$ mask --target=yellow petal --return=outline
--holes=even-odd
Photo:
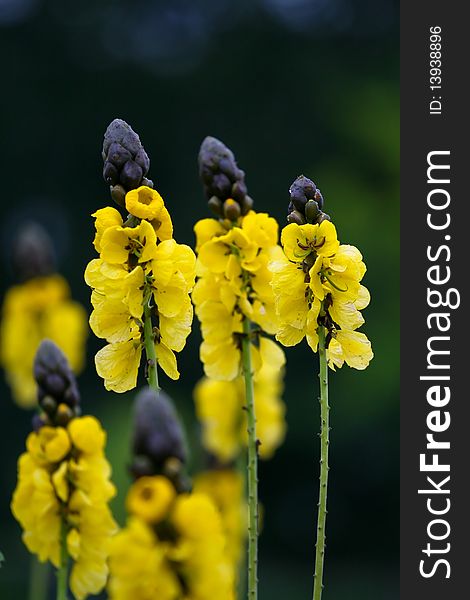
[[[177,363],[175,355],[171,349],[162,341],[155,344],[155,349],[158,363],[162,369],[171,379],[175,380],[179,379],[180,375],[177,368]]]
[[[117,392],[123,392],[132,389],[136,386],[138,371],[140,363],[142,351],[142,346],[139,339],[135,340],[131,340],[107,345],[98,352],[95,357],[95,363],[98,375],[105,380],[105,389]]]
[[[146,186],[143,186],[129,191],[126,195],[125,200],[126,208],[130,214],[142,219],[150,220],[157,219],[161,212],[164,205],[163,199],[157,191]]]

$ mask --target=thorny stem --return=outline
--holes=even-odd
[[[57,571],[57,594],[56,596],[57,600],[67,600],[68,569],[68,563],[69,559],[67,549],[67,530],[64,518],[63,517],[61,522],[60,545],[60,565]]]
[[[144,344],[147,361],[147,380],[148,384],[157,394],[161,389],[159,385],[157,367],[157,361],[155,347],[155,342],[152,323],[150,302],[151,298],[151,294],[144,304]]]
[[[321,445],[320,472],[320,484],[318,510],[317,533],[315,565],[314,583],[313,600],[321,600],[323,588],[323,574],[326,534],[325,530],[327,509],[327,490],[329,466],[328,461],[329,439],[329,411],[330,409],[328,401],[328,372],[325,343],[325,328],[321,324],[318,329],[319,341],[318,350],[319,354],[320,368],[319,376],[320,382],[321,431],[320,434]]]
[[[257,573],[258,550],[257,546],[258,540],[258,493],[257,460],[256,418],[255,412],[253,378],[251,358],[251,345],[250,338],[251,328],[249,319],[244,318],[243,323],[242,352],[243,369],[245,384],[248,442],[248,500],[249,514],[248,537],[248,600],[257,600],[257,586],[258,582]]]

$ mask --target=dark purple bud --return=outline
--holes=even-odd
[[[145,388],[137,395],[136,402],[134,426],[133,447],[134,454],[147,456],[157,468],[161,468],[168,458],[178,458],[183,464],[186,459],[186,452],[181,423],[169,399],[163,391],[157,392],[149,388]]]
[[[113,164],[117,169],[121,169],[127,161],[132,159],[131,153],[127,150],[119,143],[116,142],[110,145],[107,156],[107,160]]]
[[[246,184],[242,181],[238,181],[233,184],[231,191],[231,197],[239,202],[242,202],[247,193],[247,189]]]
[[[220,173],[215,175],[214,175],[211,183],[208,187],[210,193],[220,198],[225,198],[230,194],[231,186],[230,181],[225,174]]]
[[[134,159],[136,163],[140,166],[142,170],[144,175],[148,172],[150,166],[150,162],[149,158],[147,154],[143,148],[141,148],[136,155]]]
[[[50,274],[55,268],[55,255],[52,241],[46,230],[40,225],[33,222],[22,225],[17,234],[13,248],[13,265],[19,276],[19,280],[27,280],[31,278]]]
[[[124,166],[121,172],[120,177],[120,181],[124,188],[128,191],[136,188],[140,186],[142,180],[143,174],[142,168],[133,160],[129,160]]]
[[[37,432],[45,425],[50,423],[46,415],[42,415],[36,414],[32,416],[32,429],[36,432]]]
[[[119,174],[115,166],[110,162],[105,162],[103,170],[103,177],[106,182],[111,185],[116,185],[118,182]]]

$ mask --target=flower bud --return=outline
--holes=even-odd
[[[125,208],[125,201],[126,191],[122,185],[116,185],[110,187],[111,195],[114,202],[123,208]]]
[[[52,241],[46,230],[40,225],[31,221],[22,226],[19,230],[13,246],[13,266],[22,281],[37,277],[48,275],[55,270],[55,255]]]
[[[184,464],[186,460],[186,451],[181,424],[177,415],[169,399],[163,391],[157,392],[147,387],[140,391],[136,398],[134,423],[133,446],[133,453],[137,456],[146,456],[151,462],[153,466],[153,474],[161,473],[164,464],[170,458],[175,458]]]
[[[224,216],[231,221],[235,221],[239,218],[241,214],[241,210],[239,204],[233,199],[230,198],[225,201],[223,206]]]
[[[299,211],[295,210],[288,215],[287,219],[288,223],[295,223],[299,225],[302,225],[306,223],[306,219],[305,218]]]
[[[112,196],[115,201],[122,206],[121,189],[115,190],[117,186],[122,187],[125,193],[144,184],[150,165],[150,160],[143,147],[138,136],[126,122],[120,119],[114,119],[105,132],[102,155],[104,162],[103,176],[105,180],[112,188]]]
[[[65,356],[59,348],[51,341],[46,339],[42,341],[36,353],[33,370],[36,381],[38,385],[38,396],[40,405],[53,421],[56,419],[57,415],[56,407],[61,404],[67,405],[73,414],[77,415],[80,398],[74,374],[72,372]]]
[[[290,200],[288,211],[288,222],[293,223],[302,224],[307,222],[313,224],[319,223],[326,219],[330,220],[329,216],[323,216],[322,209],[324,204],[324,200],[320,191],[316,186],[314,182],[303,175],[299,175],[289,188]],[[298,214],[300,214],[305,220],[301,223]],[[294,216],[290,216],[294,213],[299,213]]]
[[[212,212],[221,217],[224,215],[223,209],[223,205],[220,199],[215,196],[212,196],[208,202],[208,205]]]
[[[75,416],[74,413],[70,407],[63,403],[60,403],[57,409],[56,417],[56,421],[57,425],[64,427],[68,424],[71,419]]]
[[[206,137],[202,142],[198,158],[200,177],[202,181],[206,197],[207,197],[211,203],[214,196],[218,198],[222,204],[229,199],[235,200],[239,204],[240,212],[244,215],[251,209],[252,203],[251,199],[247,200],[247,188],[244,180],[245,174],[237,165],[233,153],[221,141],[211,137]]]
[[[318,225],[319,224],[324,221],[327,220],[327,221],[331,221],[331,217],[327,214],[323,212],[321,212],[319,217],[317,221]]]
[[[45,395],[40,402],[40,405],[43,410],[49,415],[54,415],[56,411],[57,407],[57,403],[52,396],[48,395]]]
[[[315,223],[321,212],[317,203],[315,200],[308,200],[305,206],[305,216],[308,223]]]

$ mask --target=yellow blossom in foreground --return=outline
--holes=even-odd
[[[64,278],[58,274],[30,279],[22,284],[11,287],[7,292],[4,299],[0,329],[0,362],[5,370],[6,378],[11,387],[14,398],[18,404],[24,407],[32,407],[36,401],[36,386],[32,373],[33,360],[40,342],[45,338],[49,338],[57,344],[68,358],[71,368],[77,373],[81,371],[84,364],[87,333],[86,313],[81,305],[71,300],[69,287]]]
[[[246,404],[244,378],[239,377],[231,381],[220,381],[208,378],[203,379],[195,386],[194,395],[197,416],[202,425],[203,445],[224,464],[236,458],[247,441],[247,427],[245,414],[241,409]],[[281,399],[283,368],[285,361],[284,353],[273,341],[261,337],[260,353],[262,366],[254,373],[254,389],[256,401],[257,421],[257,436],[261,443],[259,447],[260,457],[266,459],[271,457],[284,438],[286,427],[284,416],[285,408]]]
[[[242,322],[245,317],[268,333],[273,334],[277,331],[278,325],[271,282],[272,274],[267,265],[283,254],[277,245],[278,229],[277,222],[266,214],[251,211],[235,224],[228,225],[214,219],[203,219],[196,224],[195,231],[197,239],[196,244],[199,253],[197,267],[198,278],[192,296],[201,325],[203,340],[200,350],[200,355],[207,377],[227,381],[235,379],[241,371],[240,335],[242,331]]]
[[[275,298],[275,305],[280,324],[275,338],[285,346],[295,346],[305,337],[313,351],[317,351],[319,319],[329,332],[327,349],[328,363],[331,368],[340,367],[345,363],[356,369],[365,369],[373,357],[370,342],[364,334],[354,331],[365,322],[360,311],[368,305],[370,298],[368,290],[361,284],[366,268],[359,250],[353,246],[339,244],[334,225],[327,220],[319,224],[299,225],[292,223],[284,228],[281,235],[284,254],[271,262],[270,267],[273,275],[272,286]]]
[[[247,524],[247,508],[244,496],[244,486],[242,474],[234,470],[227,468],[203,472],[197,475],[194,481],[194,492],[207,494],[211,498],[220,512],[224,531],[227,541],[227,552],[233,566],[234,571],[237,572],[243,555]]]
[[[23,528],[23,540],[28,549],[43,562],[49,560],[58,568],[60,564],[60,543],[63,514],[65,519],[67,549],[72,561],[70,577],[70,587],[75,598],[81,600],[92,594],[98,594],[105,585],[108,574],[107,560],[110,540],[117,528],[107,504],[116,492],[110,480],[111,469],[104,456],[105,434],[95,417],[86,416],[72,419],[67,428],[44,426],[29,435],[27,441],[27,450],[18,460],[18,482],[11,504],[12,512]]]
[[[226,600],[234,600],[234,571],[227,554],[226,542],[220,516],[214,504],[207,495],[200,493],[175,495],[172,501],[168,503],[167,490],[160,476],[146,477],[143,483],[137,481],[129,493],[128,508],[131,514],[126,526],[113,540],[110,557],[110,570],[111,576],[108,588],[111,600],[211,600],[215,598]],[[143,489],[152,490],[149,494],[143,493]],[[151,522],[146,518],[152,513]],[[147,500],[149,508],[143,507]],[[156,505],[158,510],[153,512]]]
[[[159,365],[170,378],[179,379],[175,352],[180,352],[184,347],[192,326],[193,310],[189,295],[195,282],[195,255],[188,246],[178,244],[171,238],[172,228],[171,220],[160,195],[154,190],[145,186],[141,187],[126,194],[126,206],[133,218],[132,226],[126,226],[116,210],[108,207],[95,212],[96,226],[95,248],[100,252],[100,257],[89,262],[85,272],[85,281],[93,289],[91,299],[93,311],[90,317],[90,326],[97,336],[107,340],[108,344],[97,353],[95,361],[98,374],[104,379],[106,389],[118,392],[124,392],[135,387],[144,347],[144,334],[145,306],[152,306],[151,315],[156,357]]]

